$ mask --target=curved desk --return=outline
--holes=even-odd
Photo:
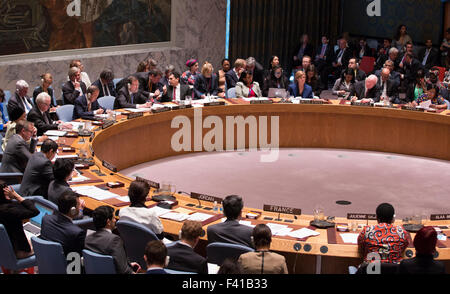
[[[279,147],[356,149],[404,154],[450,160],[450,121],[449,110],[441,113],[422,113],[406,110],[340,105],[337,100],[327,105],[303,105],[283,104],[243,105],[242,100],[227,99],[227,106],[210,106],[201,109],[203,120],[210,116],[220,118],[223,122],[223,148],[226,148],[227,138],[225,133],[227,116],[233,118],[239,116],[246,118],[253,117],[258,121],[261,116],[268,116],[268,133],[271,133],[270,121],[273,116],[279,116]],[[128,187],[132,179],[105,169],[102,165],[103,160],[115,166],[119,170],[161,158],[189,153],[185,151],[175,152],[171,146],[172,136],[180,129],[171,127],[172,120],[183,115],[183,119],[191,122],[191,150],[194,150],[194,140],[197,109],[183,109],[154,114],[146,114],[142,117],[129,120],[119,116],[119,122],[104,130],[97,131],[92,142],[96,165],[106,176],[103,181],[121,181]],[[334,229],[330,230],[316,229],[321,235],[302,241],[289,237],[274,237],[271,249],[286,255],[291,273],[307,273],[318,272],[331,273],[346,273],[347,265],[357,265],[360,261],[357,245],[344,244]],[[299,228],[308,226],[312,216],[301,215],[296,219],[292,216],[282,214],[282,219],[291,219],[289,226]],[[183,223],[162,219],[166,233],[177,235]],[[243,217],[249,211],[260,211],[263,215],[252,224],[268,222],[263,220],[263,216],[277,218],[277,214],[250,208],[244,208]],[[438,249],[440,260],[450,260],[450,244]],[[199,202],[186,196],[176,194],[180,207]],[[105,203],[86,197],[87,208],[92,209]],[[427,225],[450,225],[450,221],[428,221]],[[337,218],[335,223],[350,223],[346,218]],[[414,256],[414,248],[407,248],[407,257]],[[247,126],[245,147],[249,146],[249,130]],[[212,129],[202,129],[202,139]],[[234,142],[236,147],[237,129],[234,130]],[[204,226],[205,232],[208,225],[220,222],[220,219]],[[361,225],[365,225],[367,221],[357,221]],[[151,200],[147,204],[155,204]],[[376,224],[372,220],[368,224]]]

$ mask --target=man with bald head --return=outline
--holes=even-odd
[[[379,102],[380,96],[379,92],[380,90],[377,84],[379,79],[375,75],[371,75],[364,80],[356,83],[355,83],[354,87],[350,93],[350,97],[352,97],[352,101],[361,100],[362,103]]]
[[[380,78],[377,84],[377,86],[379,89],[378,95],[379,93],[378,101],[382,101],[384,97],[389,100],[389,102],[396,104],[400,104],[398,89],[398,88],[395,83],[390,77],[390,72],[389,68],[386,67],[381,70]]]

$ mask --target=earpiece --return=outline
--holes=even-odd
[[[71,207],[70,212],[69,212],[72,217],[74,217],[78,215],[78,209],[75,207]]]
[[[166,256],[165,265],[164,267],[167,267],[169,265],[170,257],[171,256]]]

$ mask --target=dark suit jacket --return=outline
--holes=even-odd
[[[203,257],[196,253],[192,248],[188,246],[183,244],[178,243],[168,248],[168,256],[170,256],[170,260],[167,268],[173,270],[189,272],[193,272],[201,274],[208,274],[207,260]]]
[[[48,215],[44,216],[42,220],[41,233],[40,237],[45,240],[56,242],[61,244],[66,255],[72,252],[76,252],[81,255],[84,248],[85,241],[86,235],[86,231],[85,231],[76,225],[68,218],[56,210],[53,215]]]
[[[11,97],[9,101],[8,100],[7,109],[8,113],[12,113],[15,108],[20,108],[25,111],[25,108],[22,101],[22,97],[21,99],[16,91],[15,94],[15,95]],[[28,102],[32,107],[33,105],[33,104],[30,98],[28,97],[24,97]]]
[[[309,85],[305,84],[304,87],[303,93],[299,93],[298,85],[297,83],[293,83],[289,85],[289,92],[291,96],[297,97],[301,96],[303,98],[313,98],[313,93],[312,89]]]
[[[98,79],[91,85],[94,85],[98,87],[99,89],[99,94],[98,98],[102,97],[107,96],[105,93],[101,83],[100,79]],[[110,94],[110,96],[112,96],[116,97],[117,94],[114,87],[114,84],[115,83],[111,82],[106,86],[108,86]]]
[[[314,55],[314,50],[312,45],[308,43],[305,48],[303,54],[302,58],[299,59],[300,60],[293,61],[293,67],[300,66],[301,66],[303,56],[305,56],[306,55],[311,57],[311,60],[315,59],[314,58],[313,53]],[[298,56],[299,50],[301,49],[302,45],[302,43],[299,43],[292,53],[291,58],[295,56]]]
[[[39,94],[43,92],[43,90],[42,86],[40,86],[34,90],[33,95],[33,101],[35,105],[36,103],[36,99]],[[51,102],[51,107],[57,107],[53,103],[54,92],[52,88],[48,88],[47,90],[50,97],[52,97]]]
[[[327,44],[327,48],[325,50],[325,60],[321,59],[318,60],[319,64],[320,62],[324,62],[328,65],[331,65],[335,57],[334,54],[333,46],[331,44]],[[322,50],[323,44],[320,44],[317,48],[316,55],[320,55]]]
[[[386,93],[388,97],[389,97],[391,102],[396,103],[394,102],[398,101],[399,96],[398,87],[393,80],[389,79],[388,79],[386,83],[387,83],[386,88]],[[383,91],[382,82],[381,78],[379,78],[377,85],[377,86],[379,89],[378,93],[379,97],[377,97],[378,102],[379,101],[381,100],[381,96]]]
[[[238,76],[237,75],[232,68],[231,70],[226,73],[225,75],[226,79],[226,83],[227,89],[234,88],[239,80]]]
[[[252,228],[244,225],[239,224],[238,220],[226,220],[225,222],[209,226],[207,230],[208,243],[221,242],[225,243],[229,243],[247,246],[251,248],[254,246],[251,239],[252,233]]]
[[[159,90],[162,94],[164,85],[160,82],[151,86],[153,87],[150,90],[149,81],[149,72],[138,72],[132,75],[139,79],[139,90],[144,96],[149,97],[149,93],[153,93],[157,90]]]
[[[63,96],[63,100],[64,104],[74,104],[76,99],[80,96],[80,92],[78,90],[74,90],[76,89],[71,81],[67,81],[63,86],[62,88]],[[85,83],[80,81],[80,86],[83,92],[83,94],[86,94],[87,88],[85,84]]]
[[[31,139],[30,145],[18,134],[14,134],[9,140],[6,148],[3,154],[2,163],[0,168],[0,172],[19,172],[24,173],[26,167],[28,162],[32,155],[36,151],[37,140]]]
[[[375,102],[379,102],[380,95],[378,85],[374,86],[373,88],[368,91],[367,95],[365,95],[365,81],[366,80],[355,83],[353,88],[351,92],[350,93],[350,97],[357,96],[359,101],[360,100],[366,98],[372,98]]]
[[[143,95],[141,94],[143,93],[138,92],[134,94],[134,101],[132,101],[131,96],[128,90],[128,86],[126,84],[124,87],[120,89],[114,103],[114,109],[129,108],[136,108],[137,103],[138,104],[142,104],[146,103],[148,99]]]
[[[169,274],[163,269],[157,269],[155,270],[149,270],[145,273],[148,274],[158,274],[156,275],[163,274]]]
[[[178,97],[182,100],[185,100],[185,96],[191,96],[192,91],[188,85],[183,84],[179,84],[180,86],[180,96],[182,97]],[[167,90],[166,94],[163,94],[160,100],[160,102],[171,102],[173,99],[173,87],[169,85],[167,88]]]
[[[132,274],[133,272],[132,268],[128,264],[127,258],[122,239],[120,237],[105,230],[101,229],[90,235],[86,237],[85,244],[85,248],[92,251],[100,254],[109,255],[113,257],[116,270],[117,274]]]
[[[341,62],[342,66],[344,69],[348,67],[349,61],[353,56],[353,53],[351,49],[349,48],[345,48],[345,50],[342,56]],[[340,53],[343,50],[339,49],[336,53],[334,57],[333,63],[334,62],[338,63],[338,57]]]
[[[53,172],[52,165],[51,161],[41,152],[36,152],[30,158],[26,167],[21,185],[19,194],[22,196],[34,196],[38,195],[47,198],[48,188],[50,183],[54,178]]]
[[[407,260],[402,260],[399,266],[398,271],[399,274],[446,274],[446,270],[444,265],[442,262],[434,260],[432,255],[427,256],[418,254],[417,256],[411,259]]]
[[[411,62],[411,64],[405,63],[404,66],[404,71],[405,79],[408,85],[409,84],[414,83],[416,80],[416,76],[417,72],[419,69],[423,69],[423,67],[422,65],[417,59],[413,58]]]
[[[90,119],[94,119],[94,111],[99,109],[103,109],[106,114],[106,109],[100,106],[100,105],[96,99],[91,105],[91,111],[88,111],[88,107],[87,100],[85,95],[84,95],[79,97],[75,100],[74,107],[73,116],[73,120],[80,118],[89,120]]]
[[[34,124],[37,129],[37,134],[38,136],[42,136],[46,131],[51,130],[58,130],[58,125],[53,123],[53,120],[52,120],[49,112],[47,111],[42,114],[38,107],[37,106],[33,106],[33,107],[30,111],[27,116],[27,120],[34,123]],[[44,116],[46,116],[48,120],[48,123],[45,122],[45,120]]]
[[[431,50],[428,57],[425,65],[424,68],[428,70],[430,69],[437,64],[439,55],[439,51],[435,48],[431,48]],[[420,50],[418,56],[418,60],[421,64],[422,63],[426,53],[426,48],[424,48]]]
[[[200,99],[202,95],[207,95],[208,93],[213,96],[217,96],[219,89],[218,84],[218,80],[217,75],[213,74],[208,83],[206,78],[201,74],[199,74],[195,82],[194,87],[195,98],[199,98]]]
[[[67,182],[63,181],[54,180],[52,181],[51,181],[48,187],[48,200],[52,201],[53,203],[57,204],[58,202],[59,197],[65,192],[69,190],[71,190],[70,186]]]
[[[15,201],[11,201],[0,205],[0,223],[4,225],[9,237],[14,250],[17,251],[21,251],[30,252],[31,249],[23,229],[23,220],[32,218],[38,215],[39,211],[31,200],[25,200],[20,203]]]

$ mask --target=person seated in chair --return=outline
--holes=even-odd
[[[289,86],[289,90],[290,96],[296,97],[309,98],[313,98],[313,92],[311,87],[307,84],[306,83],[306,76],[305,72],[301,71],[297,71],[295,74],[295,78],[294,83],[293,83]]]
[[[64,84],[62,88],[63,96],[63,100],[64,104],[71,104],[73,105],[76,99],[86,93],[87,87],[85,83],[81,81],[81,72],[79,68],[77,67],[71,67],[68,73],[69,77],[69,81],[68,81]]]
[[[164,89],[166,90],[163,90],[163,94],[161,98],[160,102],[165,102],[178,101],[185,100],[187,96],[188,97],[191,98],[192,96],[192,92],[189,86],[184,84],[180,84],[180,75],[179,73],[174,71],[169,76],[169,86]]]
[[[147,265],[147,274],[168,274],[164,269],[168,262],[167,249],[162,241],[151,241],[146,245],[144,259]]]
[[[439,95],[439,87],[435,85],[428,85],[427,88],[427,92],[419,97],[417,101],[413,101],[412,104],[415,106],[419,105],[424,102],[429,101],[431,101],[431,105],[428,107],[440,110],[444,110],[448,108],[448,106],[442,96]]]
[[[133,76],[129,76],[126,81],[126,84],[119,90],[116,98],[114,104],[114,109],[129,108],[147,108],[151,107],[151,102],[148,102],[148,98],[139,91],[139,80]]]
[[[371,75],[364,80],[356,83],[355,83],[350,95],[352,101],[361,100],[362,103],[379,102],[379,88],[377,87],[378,79],[375,75]]]
[[[73,120],[80,118],[88,120],[93,120],[95,117],[95,115],[102,114],[107,112],[105,108],[101,107],[97,100],[99,93],[99,89],[96,85],[91,85],[87,90],[85,95],[78,97],[75,101],[74,109],[73,114]]]
[[[92,85],[96,86],[99,90],[99,94],[98,96],[99,98],[107,96],[111,96],[116,97],[117,94],[114,87],[114,74],[112,71],[108,70],[103,70],[100,75],[100,78],[93,83]]]

